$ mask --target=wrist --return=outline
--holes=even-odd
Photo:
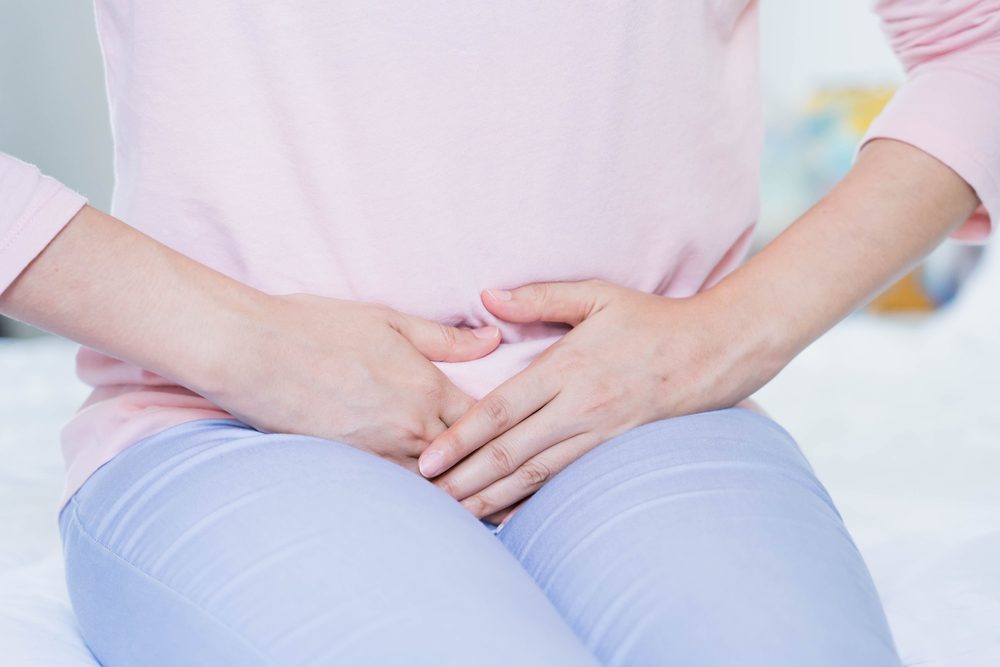
[[[967,184],[946,166],[916,148],[894,140],[876,140],[867,145],[845,178],[777,237],[712,289],[730,310],[748,349],[762,357],[771,367],[779,370],[811,343],[867,301],[926,254],[974,210],[978,200]]]
[[[275,298],[178,253],[161,253],[152,260],[151,283],[157,284],[155,314],[141,318],[140,337],[144,332],[146,340],[135,345],[135,358],[125,358],[215,402],[225,401],[227,396],[243,392],[253,381],[248,377],[269,355],[259,341],[272,302]]]
[[[269,312],[273,315],[272,304],[274,297],[232,280],[232,284],[217,292],[214,298],[206,300],[190,329],[193,335],[188,347],[191,356],[178,358],[173,362],[176,376],[183,385],[206,397],[221,398],[236,392],[244,391],[248,383],[248,372],[259,367],[263,360],[271,358],[265,324]]]
[[[85,205],[67,224],[3,294],[0,307],[4,313],[150,371],[204,395],[233,386],[233,369],[260,362],[248,352],[262,323],[267,322],[270,297],[170,249],[106,213]]]
[[[752,376],[762,378],[761,384],[770,379],[794,358],[809,342],[803,328],[803,322],[793,307],[783,304],[777,294],[768,288],[771,281],[760,283],[752,272],[737,270],[701,295],[711,303],[711,309],[723,320],[717,329],[722,332],[733,358],[733,365],[749,370]]]

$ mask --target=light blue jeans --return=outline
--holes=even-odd
[[[341,443],[303,436],[264,434],[232,420],[205,420],[178,426],[136,444],[97,471],[60,514],[69,590],[83,636],[99,661],[108,667],[412,666],[638,666],[897,667],[900,663],[871,577],[836,510],[792,438],[772,420],[745,409],[731,409],[648,423],[604,443],[555,476],[500,529],[477,520],[438,488],[405,469]]]

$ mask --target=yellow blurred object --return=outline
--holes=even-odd
[[[815,113],[826,109],[835,108],[842,109],[844,113],[844,118],[860,139],[870,124],[889,101],[895,92],[896,88],[889,86],[877,87],[841,88],[822,90],[815,93],[810,97],[806,106],[806,112]]]
[[[838,88],[818,91],[809,98],[806,109],[810,113],[820,113],[834,109],[846,128],[860,140],[870,124],[890,100],[895,92],[895,88],[890,86],[876,87]],[[927,293],[921,279],[921,270],[919,266],[889,287],[871,302],[868,310],[878,313],[901,312],[931,312],[938,306]]]
[[[900,279],[874,299],[869,306],[869,310],[877,313],[898,312],[931,311],[935,309],[936,305],[926,293],[920,279],[920,270],[916,269]]]
[[[833,188],[851,168],[860,142],[868,128],[895,94],[895,87],[887,85],[849,85],[829,87],[817,90],[803,100],[793,113],[778,114],[769,122],[762,160],[762,199],[761,226],[767,229],[755,243],[757,248],[763,247],[783,229]],[[938,247],[911,272],[890,286],[870,303],[869,310],[876,313],[910,312],[928,314],[950,302],[958,293],[963,283],[975,268],[982,253],[977,246],[945,243]]]

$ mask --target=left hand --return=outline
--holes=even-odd
[[[536,357],[528,367],[489,393],[429,444],[419,458],[421,473],[447,492],[479,518],[509,517],[507,509],[533,493],[556,473],[599,444],[634,427],[662,418],[733,406],[768,381],[782,366],[751,336],[752,324],[722,292],[706,291],[690,298],[676,299],[633,290],[597,279],[574,282],[533,283],[511,291],[485,289],[481,296],[487,309],[502,320],[522,323],[540,321],[569,323],[574,328]]]

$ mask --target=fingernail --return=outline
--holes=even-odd
[[[509,290],[497,289],[488,289],[487,292],[495,299],[503,301],[508,301],[512,299],[512,294]]]
[[[440,452],[432,451],[423,455],[420,459],[418,464],[421,474],[427,477],[432,477],[439,473],[444,464],[444,457]]]
[[[499,331],[498,327],[491,325],[472,329],[473,333],[477,338],[486,339],[491,339],[496,337]]]

